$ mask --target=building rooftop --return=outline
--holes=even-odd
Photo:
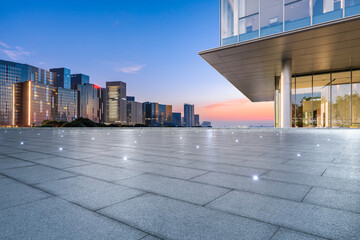
[[[253,129],[159,129],[46,129],[40,128],[20,129],[0,129],[0,239],[227,239],[360,239],[360,135],[358,130],[338,129],[267,129],[263,130]]]

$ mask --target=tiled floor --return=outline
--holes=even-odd
[[[360,130],[291,129],[286,130],[268,129],[259,130],[253,129],[155,129],[0,129],[0,239],[278,239],[360,239]]]

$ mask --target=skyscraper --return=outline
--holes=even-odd
[[[135,97],[127,97],[127,125],[133,126],[139,124],[144,124],[143,121],[143,104],[135,101]]]
[[[98,123],[101,122],[101,118],[100,99],[101,89],[99,86],[92,84],[87,83],[83,84],[77,84],[75,87],[76,90],[79,90],[78,114],[78,117],[87,118],[93,121]]]
[[[70,89],[66,89],[60,87],[56,88],[55,103],[57,103],[57,119],[54,120],[65,121],[71,121],[75,120],[78,116],[78,91],[76,90]]]
[[[106,104],[106,122],[109,123],[116,123],[126,125],[127,123],[127,116],[126,118],[127,113],[126,90],[126,83],[119,81],[116,81],[112,82],[106,82],[106,95],[107,99]]]
[[[199,127],[200,125],[200,121],[199,114],[195,114],[194,117],[194,125],[195,127]]]
[[[165,116],[165,120],[164,125],[167,126],[171,126],[172,124],[172,105],[166,105]]]
[[[172,113],[172,125],[176,127],[182,126],[181,121],[182,123],[181,113]]]
[[[91,83],[90,82],[90,77],[88,75],[82,74],[71,74],[71,88],[75,90],[77,85],[81,84],[82,85]]]
[[[143,111],[145,123],[145,125],[150,126],[159,126],[159,105],[158,103],[150,102],[147,102],[143,103]]]
[[[56,74],[55,85],[56,87],[60,87],[66,89],[71,89],[71,70],[66,68],[54,68],[49,70],[52,72]]]
[[[254,102],[275,101],[274,107],[275,127],[347,127],[355,125],[360,126],[360,47],[359,31],[360,21],[360,1],[355,0],[220,0],[220,47],[200,52],[201,56],[248,98]]]
[[[184,126],[189,127],[193,127],[194,125],[194,105],[188,104],[184,104]]]

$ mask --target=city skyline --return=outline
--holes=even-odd
[[[197,106],[197,111],[203,118],[213,122],[219,126],[229,126],[227,122],[232,122],[230,126],[245,125],[273,125],[273,103],[252,104],[219,74],[210,67],[197,55],[198,51],[218,46],[219,33],[214,26],[218,26],[218,1],[178,1],[159,1],[150,4],[145,1],[135,4],[123,2],[119,4],[113,3],[111,9],[107,8],[107,4],[97,4],[93,3],[85,5],[79,0],[69,8],[66,1],[55,6],[51,3],[41,1],[31,2],[31,11],[28,3],[19,1],[3,4],[3,13],[0,17],[0,25],[6,34],[0,34],[0,59],[25,63],[47,69],[68,67],[75,73],[81,73],[91,76],[92,83],[105,87],[105,81],[126,81],[129,87],[129,95],[137,95],[140,102],[150,101],[163,102],[173,105],[173,112],[183,112],[183,102],[191,102]],[[24,34],[24,38],[17,38],[20,31]],[[167,36],[162,32],[166,29]],[[37,26],[33,30],[30,26]]]

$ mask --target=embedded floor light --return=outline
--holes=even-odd
[[[61,151],[64,149],[61,147],[58,149]]]
[[[126,161],[127,159],[127,157],[122,157],[124,158],[122,159]]]
[[[21,145],[24,145],[24,142],[20,142]]]
[[[201,148],[199,147],[201,146],[196,146],[197,149]]]
[[[239,142],[238,138],[237,140],[236,138],[236,142]]]
[[[94,137],[91,139],[94,140]]]
[[[300,157],[301,155],[302,154],[297,154],[297,157]]]
[[[255,182],[256,181],[260,179],[259,178],[257,175],[253,175],[252,178]]]

